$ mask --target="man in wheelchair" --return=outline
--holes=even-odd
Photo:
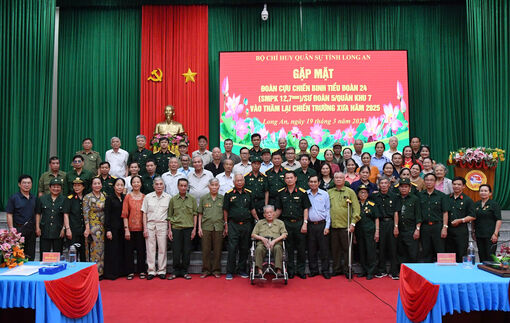
[[[263,209],[265,219],[258,221],[253,230],[251,236],[253,240],[257,242],[255,250],[255,267],[256,273],[253,271],[250,278],[263,279],[264,274],[270,272],[275,272],[270,267],[271,262],[274,258],[274,266],[276,269],[276,278],[286,278],[284,274],[285,270],[283,262],[284,254],[284,248],[283,241],[287,236],[287,231],[284,224],[281,220],[275,218],[275,210],[273,205],[266,205]],[[269,265],[265,272],[263,270],[263,262],[268,250],[270,255],[268,263]]]

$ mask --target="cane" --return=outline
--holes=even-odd
[[[353,235],[350,231],[351,212],[351,208],[352,202],[349,198],[346,199],[348,215],[347,222],[348,242],[349,242],[348,253],[348,280],[351,281],[352,279],[352,245]]]

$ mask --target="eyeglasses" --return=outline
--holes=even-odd
[[[82,161],[80,160],[74,160],[73,163],[76,164],[82,163]]]

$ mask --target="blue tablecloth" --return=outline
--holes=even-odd
[[[444,314],[465,311],[463,312],[478,311],[510,311],[509,296],[509,286],[510,278],[503,278],[493,274],[484,271],[477,268],[464,268],[462,264],[454,266],[439,266],[435,264],[404,264],[433,284],[440,285],[436,303],[425,320],[424,322],[441,322]],[[411,322],[407,317],[404,311],[399,294],[397,304],[397,322]]]
[[[72,267],[68,265],[67,269],[52,275],[40,275],[37,273],[30,276],[0,276],[0,308],[10,308],[19,307],[35,309],[35,314],[36,322],[40,323],[45,322],[57,323],[62,322],[78,322],[89,323],[103,322],[103,315],[100,289],[94,308],[85,316],[78,319],[72,319],[64,316],[56,306],[46,292],[44,281],[53,280],[68,276],[90,266],[94,265],[94,263],[77,263]],[[29,262],[25,265],[39,265],[39,262]],[[1,268],[0,273],[6,271],[6,268]]]

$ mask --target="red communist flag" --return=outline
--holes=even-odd
[[[189,136],[190,141],[189,154],[197,148],[197,137],[202,134],[208,136],[209,131],[208,88],[208,11],[207,6],[142,6],[142,40],[141,63],[141,131],[148,139],[152,138],[155,125],[159,122],[164,121],[164,107],[169,104],[176,107],[174,120],[183,124],[185,130]],[[186,83],[186,77],[181,74],[187,73],[188,69],[194,74],[194,83],[191,79]]]

